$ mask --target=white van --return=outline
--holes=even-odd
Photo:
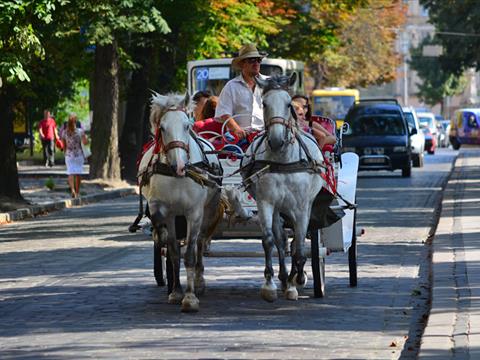
[[[212,59],[189,61],[187,65],[188,75],[188,93],[192,96],[198,91],[203,91],[208,90],[214,95],[218,96],[227,82],[237,76],[239,72],[231,67],[232,58],[223,58],[221,59]],[[293,60],[264,58],[261,64],[260,73],[267,76],[280,75],[290,75],[295,72],[297,73],[297,79],[292,89],[292,94],[304,94],[304,66],[303,62]]]

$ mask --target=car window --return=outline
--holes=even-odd
[[[409,112],[404,112],[404,115],[407,121],[409,129],[410,130],[414,128],[415,128],[415,120],[413,114]]]
[[[419,119],[418,117],[420,124],[421,124],[426,127],[432,127],[433,125],[433,119],[429,117],[425,117],[419,116]]]
[[[397,114],[381,114],[363,115],[357,118],[352,122],[350,124],[350,135],[370,135],[375,136],[382,135],[380,136],[389,135],[405,135],[405,129],[403,124],[403,120],[400,114],[396,113]]]

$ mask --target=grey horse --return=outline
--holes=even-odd
[[[296,127],[295,115],[291,106],[291,98],[288,92],[288,87],[295,82],[295,76],[290,77],[282,76],[265,80],[257,79],[257,83],[263,90],[264,117],[266,130],[263,136],[258,136],[248,148],[242,166],[247,170],[242,173],[244,180],[260,169],[269,166],[269,170],[259,177],[252,185],[250,189],[256,200],[258,209],[258,217],[263,237],[262,242],[265,254],[265,281],[261,289],[261,297],[270,303],[277,299],[276,285],[273,280],[274,274],[272,263],[273,244],[277,246],[280,267],[279,276],[285,296],[288,300],[298,300],[298,288],[302,288],[306,281],[304,266],[306,261],[305,240],[313,201],[325,182],[318,172],[312,169],[320,169],[323,162],[323,157],[314,139]],[[294,241],[292,247],[292,266],[290,274],[287,273],[285,262],[285,252],[288,246],[283,224],[284,218],[293,225],[294,233]]]
[[[181,310],[185,312],[194,312],[199,310],[199,301],[195,293],[201,294],[205,289],[203,258],[204,246],[219,216],[220,187],[214,186],[204,186],[202,178],[196,180],[187,174],[189,165],[206,163],[221,168],[215,155],[205,155],[204,150],[213,150],[213,146],[196,138],[192,131],[186,112],[188,105],[188,96],[184,97],[176,94],[165,96],[155,94],[152,99],[152,106],[150,118],[152,133],[156,134],[156,145],[144,154],[140,163],[139,173],[144,174],[153,169],[149,174],[142,188],[148,203],[156,241],[166,243],[172,267],[173,283],[168,285],[172,290],[168,298],[169,303],[181,303]],[[187,223],[186,249],[184,259],[187,276],[187,287],[184,295],[180,281],[179,271],[180,265],[180,248],[175,231],[175,216],[185,216]]]

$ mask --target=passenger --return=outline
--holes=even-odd
[[[260,65],[263,59],[267,54],[259,52],[254,44],[247,44],[240,49],[239,55],[232,60],[232,67],[241,71],[240,75],[228,82],[220,93],[218,106],[216,110],[215,117],[221,119],[222,122],[229,120],[227,127],[237,138],[242,139],[246,138],[246,130],[258,131],[264,129],[262,94],[262,90],[256,85],[255,78],[264,76],[260,74]]]
[[[215,112],[218,102],[218,97],[212,95],[204,104],[202,113],[200,117],[204,120],[196,121],[193,126],[193,130],[197,133],[208,131],[214,132],[220,135],[222,132],[222,122],[215,120]],[[202,136],[208,139],[214,136],[213,134],[204,134]]]
[[[305,131],[312,134],[317,141],[321,150],[326,145],[330,144],[332,145],[336,143],[336,137],[327,130],[320,124],[316,122],[311,121],[311,111],[309,103],[307,98],[301,95],[297,95],[292,98],[293,99],[292,104],[297,115],[297,120],[300,127]]]
[[[195,103],[194,114],[194,121],[198,121],[203,120],[205,119],[202,114],[203,108],[208,99],[211,97],[211,93],[207,90],[203,91],[199,91],[194,95],[192,99]]]

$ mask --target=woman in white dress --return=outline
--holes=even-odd
[[[77,117],[75,113],[71,113],[69,116],[66,129],[62,134],[62,138],[64,142],[65,157],[65,161],[67,169],[68,181],[71,191],[72,197],[77,198],[80,193],[81,176],[85,157],[82,148],[82,141],[85,146],[88,142],[83,129],[76,127]]]

